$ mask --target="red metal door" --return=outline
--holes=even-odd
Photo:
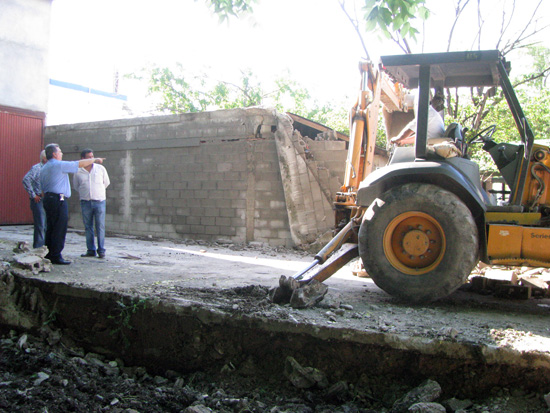
[[[45,114],[0,106],[0,225],[13,224],[29,224],[33,222],[28,195],[21,184],[24,176],[33,165],[39,162],[39,155],[43,147]]]

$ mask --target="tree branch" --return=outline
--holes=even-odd
[[[349,14],[346,9],[345,4],[345,0],[339,0],[339,3],[342,10],[345,14],[354,28],[359,38],[367,59],[368,60],[370,61],[370,56],[366,47],[364,40],[357,22],[357,19],[353,19]]]
[[[546,77],[550,74],[550,67],[547,67],[542,71],[538,73],[534,74],[531,75],[524,79],[523,79],[515,84],[514,83],[514,88],[524,84],[541,78]]]
[[[499,40],[498,40],[496,45],[496,49],[499,49],[499,47],[504,35],[509,27],[511,23],[515,10],[516,1],[514,0],[512,4],[512,10],[510,14],[510,18],[509,18],[507,23],[505,25],[505,20],[506,13],[504,8],[503,7],[501,25]]]
[[[470,0],[466,0],[462,7],[460,7],[461,1],[463,0],[458,0],[457,5],[455,11],[455,18],[449,34],[447,50],[448,53],[450,51],[450,47],[454,31],[455,28],[461,14],[464,10]]]
[[[532,24],[534,20],[538,10],[543,0],[539,0],[539,1],[527,23],[525,25],[523,29],[518,35],[511,43],[509,40],[502,50],[502,54],[505,55],[511,51],[518,48],[522,47],[520,44],[530,37],[538,33],[542,30],[550,26],[550,25],[543,26],[541,29],[534,29],[530,34],[525,34],[527,30]]]

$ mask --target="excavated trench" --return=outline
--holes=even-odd
[[[451,338],[425,339],[407,337],[394,333],[356,329],[339,323],[300,320],[300,314],[272,304],[266,299],[267,288],[255,286],[213,291],[206,289],[172,289],[169,294],[135,295],[102,291],[29,277],[18,271],[4,269],[0,278],[1,326],[4,331],[11,329],[35,331],[46,325],[61,332],[65,340],[88,351],[104,355],[111,359],[122,359],[125,365],[143,366],[156,374],[164,374],[167,370],[185,373],[200,371],[218,372],[229,369],[246,374],[245,370],[253,363],[253,373],[258,379],[278,377],[284,380],[285,361],[290,355],[303,366],[314,367],[326,373],[329,383],[341,381],[356,383],[368,377],[373,383],[394,381],[412,387],[428,378],[438,381],[445,397],[474,398],[486,396],[496,387],[518,389],[539,394],[549,393],[550,385],[550,358],[546,355],[531,351],[520,354],[514,350],[458,341]],[[315,309],[302,311],[327,311]]]

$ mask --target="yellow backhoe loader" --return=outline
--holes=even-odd
[[[337,235],[317,255],[307,268],[291,277],[281,277],[279,288],[274,289],[271,296],[274,302],[289,300],[299,306],[308,305],[307,288],[312,288],[313,301],[322,299],[324,289],[317,287],[349,261],[359,255],[366,271],[378,286],[390,294],[414,302],[433,301],[449,295],[467,281],[468,276],[479,261],[489,264],[520,265],[550,267],[550,154],[548,146],[535,143],[533,133],[516,96],[508,75],[510,66],[497,50],[489,50],[388,56],[383,56],[378,66],[368,63],[360,64],[361,90],[350,117],[351,129],[344,184],[334,201]],[[442,142],[434,143],[427,139],[429,104],[432,90],[456,87],[481,87],[500,88],[509,106],[509,113],[518,128],[517,144],[495,142],[492,138],[497,125],[490,126],[468,139],[460,124],[448,124],[442,144],[455,147],[450,158],[447,152],[438,150]],[[380,109],[383,113],[388,137],[394,136],[416,113],[416,140],[414,146],[395,148],[388,164],[373,171],[374,150]],[[478,165],[468,157],[468,148],[479,143],[491,155],[509,190],[503,199],[483,188]],[[418,108],[406,108],[405,94],[415,89]]]

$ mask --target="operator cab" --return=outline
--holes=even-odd
[[[401,83],[405,88],[416,91],[418,98],[418,106],[416,116],[416,138],[414,147],[396,147],[390,165],[406,162],[418,162],[435,161],[449,164],[458,169],[480,190],[481,187],[477,163],[468,160],[468,146],[474,143],[483,143],[486,151],[490,153],[511,191],[509,204],[520,205],[528,162],[521,162],[522,158],[528,158],[533,146],[533,135],[508,77],[510,66],[496,49],[485,51],[475,51],[398,55],[381,57],[382,70],[396,82]],[[465,137],[465,130],[459,123],[453,123],[447,126],[444,136],[451,139],[460,152],[459,156],[446,159],[435,154],[427,138],[428,130],[428,118],[431,88],[441,91],[447,88],[468,87],[495,87],[500,86],[505,96],[521,137],[521,145],[497,144],[491,139],[496,126],[487,128],[468,140]],[[486,205],[493,203],[483,194]]]

